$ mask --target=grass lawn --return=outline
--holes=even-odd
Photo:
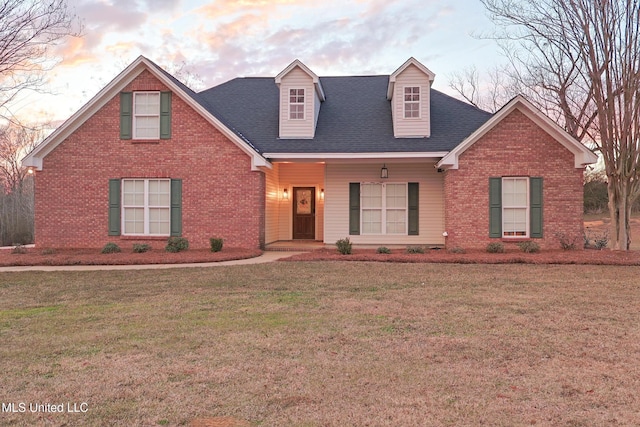
[[[640,425],[640,267],[525,265],[479,265],[312,262],[150,271],[31,273],[0,273],[0,379],[0,425],[184,425],[221,416],[259,426],[431,425],[442,426],[545,426]],[[29,404],[62,404],[87,410],[76,413],[29,412]],[[10,403],[27,405],[24,413],[8,411]]]

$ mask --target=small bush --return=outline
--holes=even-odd
[[[489,253],[504,253],[505,251],[504,246],[502,243],[498,242],[492,242],[487,245],[486,250]]]
[[[218,252],[222,250],[223,246],[223,239],[219,238],[210,238],[210,247],[212,252]]]
[[[609,242],[609,234],[608,229],[600,233],[594,232],[588,228],[584,234],[584,248],[594,248],[600,250],[606,248]]]
[[[12,250],[12,254],[25,254],[27,253],[27,249],[24,245],[20,244],[17,244]]]
[[[467,251],[463,248],[459,247],[454,247],[449,250],[450,253],[457,254],[465,254],[466,252]]]
[[[133,252],[136,253],[144,253],[149,251],[152,249],[150,245],[148,244],[133,244]]]
[[[579,237],[575,237],[571,238],[566,234],[562,232],[556,232],[555,235],[559,242],[562,249],[565,250],[574,250],[577,248],[578,242]]]
[[[347,255],[352,253],[352,244],[347,236],[346,238],[338,240],[335,244],[339,253],[343,255]]]
[[[376,251],[379,254],[391,254],[391,250],[389,248],[385,247],[378,247]]]
[[[518,243],[518,246],[522,252],[527,253],[537,253],[540,251],[540,247],[537,242],[531,241],[525,241]]]
[[[101,253],[104,254],[117,253],[121,252],[121,248],[116,244],[111,242],[105,245],[102,249]]]
[[[170,237],[165,248],[167,252],[175,253],[187,250],[189,246],[188,239],[181,237]]]
[[[411,254],[424,254],[424,248],[421,246],[408,246],[406,249],[406,253]]]

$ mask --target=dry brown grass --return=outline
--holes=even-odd
[[[1,425],[206,425],[227,420],[229,425],[302,426],[387,425],[515,426],[532,425],[640,425],[640,311],[640,267],[588,266],[404,264],[314,262],[156,271],[64,273],[0,273],[0,402],[88,403],[89,412],[77,414],[37,413],[0,413]]]

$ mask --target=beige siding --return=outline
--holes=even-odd
[[[280,129],[279,134],[282,139],[292,138],[312,138],[315,133],[316,111],[315,92],[312,78],[298,67],[295,67],[292,71],[282,78],[280,89]],[[304,120],[289,120],[289,89],[305,89],[305,109]]]
[[[265,243],[267,244],[279,240],[279,216],[280,212],[279,207],[280,202],[279,181],[278,174],[279,168],[279,164],[274,164],[272,169],[265,172],[266,185],[265,222]]]
[[[401,182],[419,182],[419,236],[397,235],[365,235],[349,236],[349,185],[350,182],[382,182],[380,175],[381,164],[326,164],[325,199],[325,227],[324,242],[330,244],[334,243],[339,239],[350,236],[351,241],[357,244],[387,245],[398,244],[406,245],[415,244],[444,245],[444,219],[443,174],[437,172],[433,163],[409,164],[386,164],[389,171],[389,178],[383,181],[388,183]]]
[[[325,165],[317,163],[281,163],[278,168],[279,172],[279,193],[281,194],[283,189],[287,188],[289,195],[289,200],[284,200],[280,197],[278,216],[278,240],[291,240],[293,225],[292,221],[293,211],[293,195],[292,191],[293,187],[315,187],[316,199],[316,221],[315,226],[316,240],[323,240],[324,232],[324,201],[321,197],[321,190],[325,187],[324,183]]]
[[[394,88],[394,92],[392,102],[394,133],[394,137],[426,137],[430,136],[430,84],[428,76],[421,71],[414,65],[410,65],[401,73],[397,76]],[[420,87],[420,118],[416,118],[404,119],[404,88],[408,86],[414,87],[416,86]]]

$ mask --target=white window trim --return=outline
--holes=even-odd
[[[133,119],[132,126],[132,138],[135,140],[153,140],[160,139],[160,122],[161,98],[160,91],[137,91],[133,93],[133,98],[132,115]],[[157,114],[136,114],[136,96],[140,94],[158,94],[158,107]],[[158,127],[157,126],[158,132],[154,137],[139,137],[136,132],[137,126],[137,117],[157,117]]]
[[[360,185],[361,189],[360,194],[360,228],[362,235],[370,235],[379,236],[383,235],[390,236],[404,236],[408,235],[408,219],[409,207],[408,182],[361,182]],[[405,186],[405,209],[404,207],[405,215],[405,230],[401,233],[387,233],[387,210],[400,210],[396,208],[386,208],[386,184],[400,184]],[[381,185],[383,190],[382,193],[382,206],[379,208],[367,208],[363,206],[363,196],[364,198],[362,187],[371,184]],[[363,211],[366,210],[381,210],[381,233],[370,233],[364,232],[364,218]]]
[[[530,237],[530,186],[529,177],[517,176],[512,176],[508,177],[502,177],[502,189],[501,200],[502,198],[501,209],[502,223],[501,225],[502,229],[501,234],[503,239],[524,239]],[[526,206],[505,206],[504,199],[504,184],[505,180],[525,180],[526,196]],[[525,219],[526,223],[525,230],[525,235],[505,235],[505,209],[522,209],[525,208]]]
[[[162,181],[169,182],[170,193],[171,191],[171,180],[162,178],[126,178],[121,180],[121,228],[123,236],[143,236],[147,237],[152,236],[166,237],[170,236],[170,232],[165,234],[152,234],[149,232],[150,208],[161,208],[168,209],[171,216],[171,203],[167,206],[153,206],[149,205],[149,181]],[[126,233],[125,220],[125,208],[141,208],[141,206],[133,205],[125,205],[124,198],[125,191],[124,190],[124,181],[144,181],[144,205],[142,206],[144,209],[144,216],[143,220],[144,228],[144,233]]]
[[[298,121],[305,120],[306,116],[306,98],[307,92],[305,88],[291,87],[288,91],[288,119],[294,121]],[[291,91],[293,90],[299,91],[302,90],[303,102],[291,102]],[[302,118],[291,118],[292,111],[291,107],[295,105],[296,106],[302,106]]]
[[[403,118],[407,120],[417,120],[421,119],[422,113],[422,87],[418,85],[407,85],[402,88],[403,116]],[[418,88],[418,101],[405,101],[405,92],[406,88]],[[407,104],[417,104],[418,108],[418,117],[406,117],[407,109]]]

